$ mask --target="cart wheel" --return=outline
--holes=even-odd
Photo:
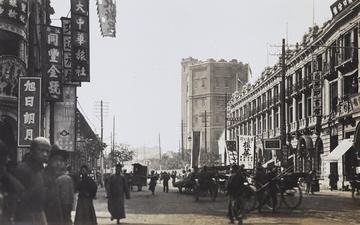
[[[283,201],[287,208],[291,209],[295,209],[300,206],[300,205],[302,201],[302,191],[300,187],[298,186],[292,188],[291,189],[285,190],[282,192],[281,197]]]

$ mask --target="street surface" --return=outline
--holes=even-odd
[[[227,198],[222,193],[215,202],[212,202],[209,197],[200,198],[200,202],[194,202],[194,198],[189,194],[179,194],[177,190],[170,188],[169,193],[162,193],[162,185],[157,184],[156,195],[152,196],[150,192],[143,188],[144,192],[131,192],[131,199],[126,201],[126,219],[121,220],[121,224],[134,225],[198,225],[202,224],[211,225],[229,224],[226,216],[227,210]],[[276,224],[299,225],[297,224],[316,225],[343,225],[360,224],[360,205],[356,205],[351,198],[350,192],[338,192],[322,191],[321,193],[317,193],[313,196],[304,195],[303,202],[298,210],[292,211],[281,209],[277,213],[265,212],[260,214],[256,211],[249,214],[244,224],[265,225]],[[116,224],[116,221],[110,221],[110,215],[107,210],[107,200],[103,189],[99,189],[95,203],[96,212],[99,224],[104,225]]]

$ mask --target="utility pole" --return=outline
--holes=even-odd
[[[96,101],[94,105],[95,112],[95,116],[100,119],[101,134],[100,135],[101,143],[105,142],[104,141],[103,134],[104,124],[104,117],[106,117],[109,109],[109,105],[108,103],[103,101],[104,100],[99,100],[101,101]],[[101,152],[100,161],[100,170],[102,176],[105,170],[106,173],[106,160],[104,160],[104,151]],[[112,145],[112,144],[113,143],[109,144]]]
[[[286,150],[287,152],[286,143],[286,132],[285,109],[285,76],[286,72],[285,51],[285,39],[282,39],[282,51],[281,62],[282,68],[281,77],[280,96],[280,103],[281,101],[280,108],[280,123],[281,131],[280,129],[281,135],[281,143],[280,160],[282,164],[285,161],[284,156],[284,152],[286,157],[288,153],[284,151]]]
[[[162,156],[161,151],[161,146],[160,133],[159,134],[159,166],[161,171],[161,160]]]
[[[227,139],[227,100],[228,102],[227,97],[227,93],[225,93],[225,115],[224,119],[225,123],[224,125],[225,133],[224,132],[225,138],[225,142]]]
[[[224,133],[225,131],[224,136],[225,145],[224,150],[224,162],[222,163],[226,164],[226,160],[227,156],[226,153],[226,149],[227,133],[227,93],[225,93],[225,115],[224,122],[225,120],[224,129]]]
[[[204,117],[205,134],[204,132],[205,140],[205,153],[207,153],[207,128],[206,130],[207,126],[207,113],[205,109],[205,116],[204,114],[205,119]]]
[[[181,120],[181,147],[180,146],[179,150],[181,149],[181,158],[184,159],[184,122],[185,121]]]
[[[112,154],[112,160],[114,165],[115,160],[114,156],[115,152],[115,116],[113,116],[113,129],[112,136],[113,134],[112,141],[112,147],[113,145]]]

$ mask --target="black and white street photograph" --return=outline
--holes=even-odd
[[[74,0],[0,0],[0,225],[224,225],[228,224],[251,225],[359,225],[360,218],[360,0]]]

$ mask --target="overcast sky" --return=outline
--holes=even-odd
[[[254,78],[269,64],[274,64],[278,58],[274,56],[267,56],[267,45],[281,44],[281,40],[286,37],[286,24],[288,24],[288,43],[293,44],[301,41],[303,35],[313,23],[313,0],[117,0],[117,38],[101,38],[95,0],[90,0],[90,26],[91,82],[83,84],[78,90],[78,99],[92,126],[100,133],[100,120],[96,117],[95,102],[102,100],[108,103],[109,107],[104,126],[104,140],[109,143],[112,126],[112,116],[116,115],[116,142],[129,144],[133,146],[158,146],[158,135],[160,131],[162,149],[177,151],[179,147],[181,125],[180,104],[180,90],[181,60],[190,56],[203,60],[210,58],[227,60],[236,59],[250,64]],[[315,22],[321,26],[327,20],[331,18],[330,5],[336,0],[315,0]],[[51,0],[56,13],[54,19],[67,15],[70,8],[70,0]],[[281,49],[269,47],[269,53],[279,53]],[[60,25],[60,21],[54,20],[54,25]]]

